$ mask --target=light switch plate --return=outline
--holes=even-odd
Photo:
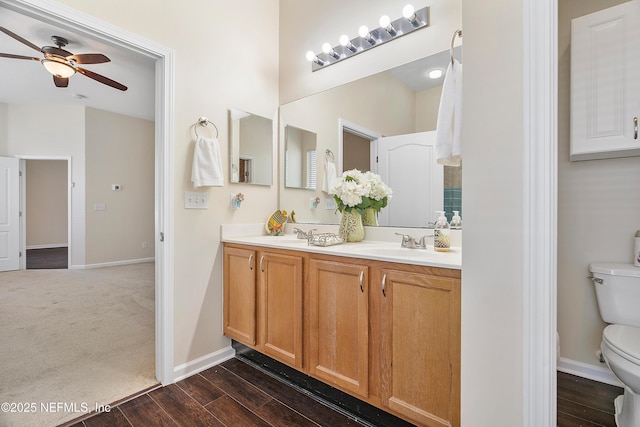
[[[332,197],[330,197],[325,199],[325,209],[328,210],[335,210],[337,209],[337,205],[335,199]]]
[[[185,192],[184,205],[185,209],[208,209],[208,192]]]

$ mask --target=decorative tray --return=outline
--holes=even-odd
[[[333,233],[321,233],[319,234],[313,234],[308,240],[308,245],[317,246],[323,246],[323,247],[341,244],[345,241],[339,236]]]

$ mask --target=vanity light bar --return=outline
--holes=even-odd
[[[413,11],[413,7],[407,6],[403,12],[403,16],[391,22],[386,15],[381,18],[381,26],[375,29],[370,30],[365,26],[360,27],[358,36],[350,40],[345,34],[340,39],[340,43],[332,49],[329,43],[325,43],[321,53],[316,54],[312,51],[307,52],[306,57],[312,64],[312,71],[314,72],[371,49],[390,41],[412,32],[429,26],[429,8],[425,7],[407,16],[407,11]]]

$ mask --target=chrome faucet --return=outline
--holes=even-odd
[[[310,230],[306,233],[302,230],[298,228],[294,228],[293,232],[296,234],[298,239],[304,239],[308,240],[313,236],[313,232],[317,230],[316,229],[312,229]]]
[[[408,235],[399,233],[394,233],[402,237],[401,247],[405,248],[416,249],[427,249],[426,238],[431,236],[427,235],[421,237],[417,242],[415,238]]]

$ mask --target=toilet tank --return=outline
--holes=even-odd
[[[631,264],[597,263],[592,263],[590,269],[596,292],[596,296],[601,317],[606,323],[619,324],[640,327],[640,267],[635,267]]]

